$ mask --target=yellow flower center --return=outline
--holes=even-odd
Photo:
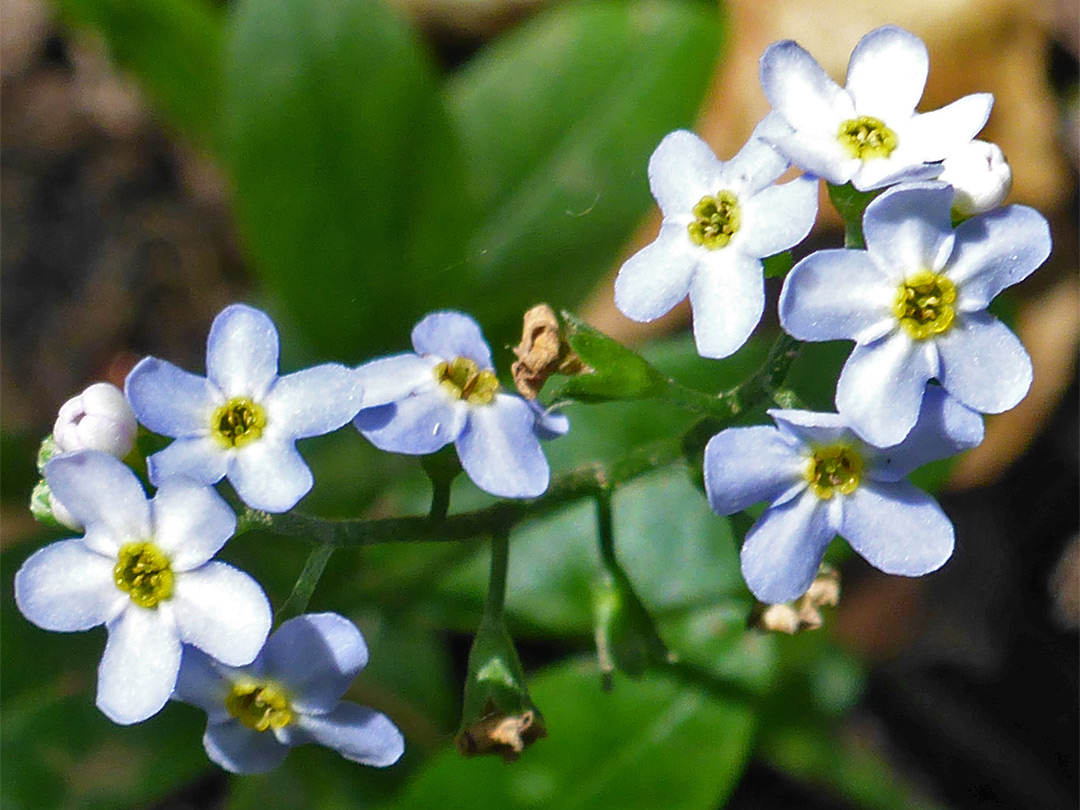
[[[845,495],[853,493],[859,484],[863,465],[861,457],[852,447],[845,445],[834,445],[815,449],[810,459],[804,476],[814,494],[822,500],[828,500],[838,492]]]
[[[486,405],[492,402],[499,388],[499,383],[494,373],[489,370],[480,370],[477,364],[468,358],[458,357],[449,363],[441,362],[434,369],[435,376],[441,388],[455,399],[463,399],[473,405]]]
[[[929,271],[922,271],[907,279],[900,287],[894,305],[894,313],[901,325],[913,339],[920,340],[944,333],[952,326],[955,318],[953,304],[956,299],[956,286],[947,278]]]
[[[247,398],[235,397],[215,410],[211,418],[211,429],[213,434],[224,447],[242,447],[260,438],[266,423],[265,410],[260,406]]]
[[[726,246],[732,237],[739,229],[741,221],[741,215],[736,196],[730,192],[721,190],[715,196],[705,196],[691,209],[695,220],[688,225],[688,230],[691,241],[695,244],[713,250]]]
[[[152,608],[171,597],[174,585],[174,578],[169,557],[155,545],[149,542],[126,543],[119,551],[117,563],[114,568],[114,581],[118,588],[128,593],[132,602],[143,607]]]
[[[898,145],[898,136],[879,119],[868,116],[862,116],[844,121],[839,128],[838,139],[850,156],[865,161],[870,159],[890,156]]]
[[[275,683],[270,682],[260,683],[247,681],[235,683],[225,701],[226,708],[230,715],[251,729],[261,732],[272,728],[277,729],[285,727],[295,718],[284,689]]]

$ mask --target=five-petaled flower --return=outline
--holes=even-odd
[[[181,477],[166,481],[149,501],[132,470],[102,451],[89,450],[57,456],[44,467],[48,484],[85,529],[85,537],[58,541],[34,553],[15,576],[15,599],[20,610],[31,622],[49,631],[74,632],[105,624],[109,637],[99,668],[97,706],[112,720],[123,725],[142,721],[161,709],[173,691],[181,661],[181,643],[194,645],[222,661],[238,666],[252,661],[264,642],[271,626],[270,604],[254,578],[211,558],[235,532],[236,515],[213,489]]]
[[[813,581],[830,540],[838,533],[873,566],[887,573],[916,577],[938,569],[950,556],[954,545],[953,525],[931,497],[903,479],[921,465],[977,445],[983,437],[982,419],[935,387],[928,390],[918,422],[904,442],[884,450],[867,445],[855,435],[841,415],[793,410],[769,410],[776,426],[733,427],[714,436],[706,446],[704,468],[706,489],[711,507],[719,514],[733,514],[763,500],[770,504],[746,535],[741,554],[742,573],[752,593],[764,603],[785,603],[802,595]]]
[[[208,725],[202,741],[209,757],[221,767],[234,773],[264,773],[280,764],[290,747],[313,742],[335,749],[348,760],[383,768],[396,762],[405,750],[402,734],[384,714],[340,699],[368,660],[368,650],[360,632],[350,621],[334,613],[300,615],[283,623],[268,639],[264,648],[250,665],[240,668],[229,667],[189,647],[185,649],[174,698],[200,707],[207,713]]]
[[[496,496],[512,498],[536,497],[546,491],[551,473],[539,440],[566,433],[569,423],[563,415],[548,413],[517,396],[504,393],[494,372],[491,353],[475,320],[453,310],[430,313],[414,327],[411,337],[415,353],[404,353],[369,362],[359,368],[364,391],[363,407],[353,422],[359,431],[377,447],[387,451],[415,455],[430,454],[453,442],[464,470],[478,487]]]
[[[902,181],[934,178],[942,171],[939,163],[971,140],[986,123],[994,99],[986,93],[968,95],[940,109],[919,115],[914,109],[922,94],[929,69],[926,46],[915,35],[895,26],[880,27],[862,38],[850,57],[845,88],[839,87],[804,49],[790,39],[772,44],[765,52],[760,63],[761,84],[775,114],[768,116],[761,129],[763,135],[797,166],[838,186],[850,181],[858,190],[870,190]]]
[[[147,460],[149,477],[156,486],[175,475],[182,475],[212,485],[226,476],[246,505],[270,512],[287,512],[311,489],[314,477],[294,445],[297,439],[325,434],[346,425],[359,410],[361,390],[355,371],[339,364],[326,364],[278,377],[278,334],[270,318],[258,309],[239,304],[227,307],[215,319],[209,334],[206,357],[207,378],[199,377],[153,356],[142,359],[129,374],[124,388],[141,424],[176,441]]]
[[[719,162],[706,143],[687,130],[667,134],[651,157],[648,172],[651,188],[664,217],[658,238],[623,264],[615,284],[615,302],[620,311],[636,321],[651,321],[663,315],[689,294],[693,315],[693,330],[699,354],[712,358],[728,357],[743,345],[760,320],[764,306],[764,279],[761,259],[781,252],[800,242],[809,232],[817,214],[817,182],[804,176],[783,185],[773,185],[789,164],[772,146],[754,136],[729,162]]]
[[[927,382],[935,376],[949,393],[974,410],[991,414],[1014,407],[1028,391],[1032,376],[1031,362],[1022,344],[1009,329],[986,311],[989,302],[1003,289],[1026,278],[1048,257],[1051,245],[1048,223],[1038,212],[1023,206],[1010,206],[973,217],[952,230],[950,218],[953,188],[940,182],[901,185],[885,192],[867,207],[863,225],[867,250],[838,249],[817,252],[799,262],[785,281],[778,310],[783,328],[797,339],[813,341],[850,339],[857,342],[838,379],[836,407],[863,438],[879,447],[899,443],[914,424]]]

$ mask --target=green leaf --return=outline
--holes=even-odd
[[[570,662],[541,673],[530,684],[530,692],[545,714],[549,736],[525,751],[518,762],[510,766],[495,758],[464,759],[448,748],[425,768],[393,807],[397,810],[436,807],[457,810],[485,807],[513,809],[557,806],[561,810],[657,808],[672,810],[710,810],[720,805],[735,785],[745,763],[753,729],[753,715],[745,708],[716,700],[696,688],[653,676],[639,682],[621,681],[611,694],[598,690],[594,666]]]
[[[226,165],[234,184],[240,230],[259,276],[319,351],[338,359],[360,359],[374,352],[401,348],[410,326],[429,309],[460,303],[458,264],[471,215],[458,149],[439,98],[433,68],[407,24],[378,0],[240,0],[227,49],[223,119]]]
[[[566,340],[590,370],[569,378],[552,393],[554,400],[574,399],[585,402],[649,398],[664,389],[665,378],[641,356],[568,313],[563,312]]]
[[[71,25],[93,29],[102,36],[116,65],[133,73],[169,123],[203,145],[213,146],[221,93],[222,70],[223,19],[213,4],[204,0],[154,0],[150,2],[132,2],[128,0],[55,0],[62,19]]]

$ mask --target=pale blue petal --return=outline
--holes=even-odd
[[[758,132],[774,132],[773,121],[763,121],[740,151],[729,161],[723,164],[718,182],[712,193],[720,189],[728,189],[740,198],[753,196],[767,188],[779,178],[790,165],[788,160],[768,141],[758,136]]]
[[[361,633],[352,622],[334,612],[298,616],[283,623],[268,640],[262,654],[266,674],[286,686],[293,707],[304,714],[325,714],[332,711],[368,660],[368,649]]]
[[[536,400],[528,400],[527,402],[534,413],[536,420],[534,429],[538,437],[542,440],[550,440],[561,437],[569,431],[570,423],[566,415],[554,409],[546,409]]]
[[[998,413],[1012,408],[1023,399],[1031,385],[1033,373],[1031,360],[1020,340],[1002,323],[985,311],[957,316],[951,329],[936,340],[941,366],[939,378],[943,387],[965,405],[983,413]]]
[[[206,712],[210,724],[227,722],[230,718],[225,702],[231,691],[232,683],[219,669],[215,661],[197,648],[186,644],[183,648],[181,664],[174,692],[173,699],[194,705]]]
[[[173,611],[178,632],[182,641],[197,647],[227,666],[241,666],[251,663],[266,641],[272,619],[270,604],[259,584],[247,574],[219,561],[212,561],[195,570],[184,572],[176,576],[173,596],[169,603]]]
[[[465,401],[452,401],[432,383],[428,388],[395,403],[362,409],[354,420],[354,425],[372,444],[384,451],[414,455],[423,455],[437,451],[457,438],[464,427],[469,408]]]
[[[279,350],[278,333],[271,319],[264,312],[243,304],[234,304],[222,311],[214,320],[208,337],[206,361],[209,380],[228,397],[247,397],[261,402],[277,375]]]
[[[448,362],[458,357],[462,357],[473,360],[482,369],[493,369],[491,353],[478,324],[471,317],[455,311],[440,311],[428,315],[414,327],[411,337],[414,350],[421,355],[431,355]]]
[[[801,479],[806,463],[797,446],[783,436],[774,428],[766,426],[728,428],[713,437],[707,444],[704,454],[704,484],[710,505],[717,514],[729,515],[762,501],[771,503],[788,490]]]
[[[237,519],[232,509],[213,488],[182,478],[165,480],[151,501],[154,529],[153,542],[169,556],[174,571],[187,571],[206,562],[216,553],[235,532]]]
[[[850,96],[831,79],[811,56],[794,41],[786,40],[769,45],[760,60],[760,76],[762,87],[773,109],[782,115],[793,128],[806,133],[835,139],[840,123],[853,117],[855,112]]]
[[[935,373],[928,356],[933,347],[914,341],[901,329],[872,344],[856,345],[840,374],[836,392],[837,409],[854,431],[870,444],[881,448],[897,444],[904,439],[916,422],[926,384]]]
[[[988,120],[993,103],[993,96],[987,92],[965,96],[940,109],[914,116],[897,130],[898,139],[910,150],[918,153],[923,161],[940,161],[954,154],[976,136]]]
[[[839,141],[835,131],[827,135],[814,134],[792,129],[785,133],[778,127],[772,127],[766,137],[769,141],[796,166],[802,169],[811,175],[822,178],[835,185],[841,185],[848,182],[864,166],[863,162],[849,155]],[[839,120],[835,125],[838,130]]]
[[[228,479],[243,502],[253,508],[275,513],[287,512],[312,488],[314,481],[311,471],[291,441],[274,441],[264,437],[237,451],[234,456],[228,474]]]
[[[932,180],[942,174],[943,168],[939,163],[925,163],[917,156],[911,154],[911,150],[906,150],[900,147],[889,158],[861,161],[857,169],[851,177],[852,186],[861,191],[869,191],[900,183],[911,183]]]
[[[499,393],[490,405],[471,407],[467,422],[455,444],[463,469],[477,486],[494,496],[510,498],[529,498],[539,496],[547,489],[550,476],[549,467],[534,429],[535,415],[523,399]]]
[[[272,731],[259,732],[247,727],[237,720],[231,720],[227,722],[209,724],[203,738],[204,749],[211,760],[229,772],[243,774],[259,774],[268,772],[281,764],[288,752],[288,747],[277,740]]]
[[[438,358],[425,358],[413,353],[405,353],[372,361],[361,366],[357,370],[362,389],[362,408],[370,408],[391,403],[403,399],[409,395],[431,385],[434,375],[434,367],[440,362]]]
[[[919,38],[899,27],[890,25],[881,27],[865,35],[856,46],[850,58],[845,88],[853,100],[858,114],[876,117],[888,123],[909,118],[921,98],[927,77],[929,62],[926,46]]]
[[[739,251],[756,258],[764,258],[788,249],[802,241],[809,233],[814,224],[817,213],[818,193],[818,183],[816,177],[804,176],[782,185],[770,186],[744,201],[743,206],[743,225],[736,237]]]
[[[957,227],[955,246],[945,273],[957,286],[959,308],[967,312],[986,308],[992,299],[1004,289],[1025,279],[1048,258],[1051,248],[1051,238],[1048,223],[1040,213],[1026,206],[1012,205],[968,219]]]
[[[648,175],[652,193],[665,217],[689,215],[692,209],[703,196],[715,194],[720,188],[721,164],[706,142],[690,131],[680,130],[667,134],[651,155],[648,167]]]
[[[616,279],[614,296],[617,308],[627,317],[640,322],[651,321],[670,311],[677,303],[687,296],[697,263],[685,224],[664,223],[656,240],[639,251],[623,264]]]
[[[885,484],[865,482],[843,500],[843,523],[840,533],[859,554],[877,569],[889,574],[920,577],[941,567],[951,555],[954,544],[953,525],[932,498],[906,481]]]
[[[770,409],[766,412],[776,423],[781,433],[789,437],[793,444],[815,446],[842,443],[851,443],[854,438],[847,421],[837,413],[826,413],[792,409]]]
[[[886,481],[898,481],[923,465],[955,454],[980,444],[984,434],[983,420],[981,416],[944,392],[939,386],[931,385],[925,391],[919,416],[914,428],[900,444],[875,453],[868,461],[864,475],[875,480]]]
[[[761,601],[767,603],[781,603],[793,600],[805,593],[816,576],[826,548],[834,535],[834,531],[830,528],[825,504],[807,490],[802,494],[780,505],[768,508],[747,534],[741,553],[741,565],[743,576],[752,593]]]
[[[125,542],[145,540],[151,532],[150,507],[140,483],[132,470],[114,457],[101,451],[88,450],[54,457],[45,466],[44,475],[53,494],[86,529],[89,547],[100,553],[114,556]]]
[[[125,393],[139,422],[153,432],[170,437],[195,436],[209,433],[213,410],[224,402],[225,396],[207,379],[188,372],[166,361],[153,357],[145,357],[129,373],[125,382]]]
[[[113,572],[117,560],[89,550],[81,540],[63,540],[49,545],[37,551],[26,560],[14,576],[14,594],[17,607],[29,621],[43,629],[62,632],[82,631],[112,620],[129,602],[128,595],[116,587]]]
[[[329,714],[317,716],[301,715],[296,723],[282,730],[292,745],[314,742],[335,750],[348,760],[375,767],[384,767],[394,764],[404,753],[404,737],[388,717],[371,709],[348,702],[342,702]]]
[[[183,477],[208,485],[215,484],[223,478],[229,468],[230,454],[219,442],[209,435],[199,437],[183,438],[177,439],[164,449],[147,458],[147,472],[151,483],[158,487],[173,477]]]
[[[272,424],[276,435],[297,439],[321,435],[334,431],[351,421],[360,408],[361,400],[360,376],[353,370],[338,364],[324,364],[278,378],[264,399],[268,424]]]
[[[98,671],[97,707],[113,722],[125,725],[142,721],[157,713],[167,702],[175,686],[181,659],[181,644],[165,611],[143,608],[131,603],[119,616],[107,625],[108,639]]]
[[[895,325],[896,320],[891,311],[898,289],[897,285],[889,281],[864,250],[834,249],[815,252],[798,262],[785,279],[779,301],[780,324],[785,331],[800,340],[819,341],[845,339],[867,342],[887,334]]]
[[[921,271],[936,271],[943,267],[953,247],[950,213],[954,191],[951,186],[934,181],[894,187],[870,203],[865,213],[863,226],[867,250],[871,257],[886,274],[899,285],[904,279]]]
[[[764,307],[764,279],[761,261],[723,248],[702,262],[691,284],[690,299],[693,312],[693,330],[698,353],[703,357],[720,359],[731,355],[743,345],[760,321]]]

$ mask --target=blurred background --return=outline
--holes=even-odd
[[[1074,808],[1078,800],[1080,570],[1077,365],[1080,318],[1077,245],[1078,9],[1075,3],[989,0],[838,3],[822,0],[650,0],[571,3],[531,0],[154,0],[4,0],[0,8],[0,453],[0,694],[0,798],[5,808],[549,807],[702,808]],[[407,759],[385,773],[347,764],[328,751],[300,749],[268,777],[228,778],[206,760],[200,744],[203,715],[179,705],[134,728],[113,727],[93,708],[94,672],[105,634],[51,635],[28,624],[13,607],[10,579],[25,557],[58,534],[34,524],[27,509],[37,447],[63,402],[97,379],[120,384],[137,358],[150,353],[201,372],[207,327],[220,308],[239,299],[267,308],[282,328],[283,370],[330,360],[356,364],[406,347],[411,325],[430,308],[461,307],[480,320],[505,374],[525,309],[540,300],[573,310],[685,383],[716,391],[738,382],[765,357],[776,307],[747,347],[724,364],[698,359],[687,336],[688,309],[646,326],[626,321],[611,304],[614,271],[659,228],[644,172],[650,152],[668,130],[692,126],[727,160],[769,108],[757,80],[757,60],[769,42],[794,37],[838,80],[859,37],[882,23],[898,23],[925,39],[932,59],[923,111],[978,90],[995,93],[995,109],[981,138],[999,143],[1014,169],[1012,201],[1037,207],[1051,222],[1055,248],[1047,265],[996,304],[1030,350],[1036,371],[1031,394],[1013,412],[988,418],[985,444],[924,476],[957,526],[957,554],[942,571],[917,581],[885,577],[842,551],[843,599],[822,630],[788,638],[745,631],[749,606],[729,521],[713,516],[684,470],[658,471],[616,496],[617,542],[625,565],[673,651],[756,692],[750,707],[684,683],[617,676],[614,693],[601,694],[592,643],[590,587],[596,572],[593,514],[587,504],[514,533],[508,608],[513,632],[550,734],[515,763],[460,759],[452,749],[465,661],[485,588],[486,550],[473,544],[338,552],[310,607],[343,612],[364,628],[373,656],[350,696],[390,714],[407,735]],[[420,513],[428,493],[416,460],[380,455],[349,430],[305,443],[318,483],[300,509],[332,517]],[[689,428],[692,418],[649,402],[570,407],[573,432],[547,448],[555,472],[618,456],[650,439]],[[223,555],[260,579],[276,607],[288,594],[307,549],[252,534],[230,543]],[[827,410],[847,344],[809,346],[791,380],[809,406]],[[841,226],[824,199],[816,231],[795,257],[842,242]],[[454,508],[479,505],[484,497],[459,480]]]

